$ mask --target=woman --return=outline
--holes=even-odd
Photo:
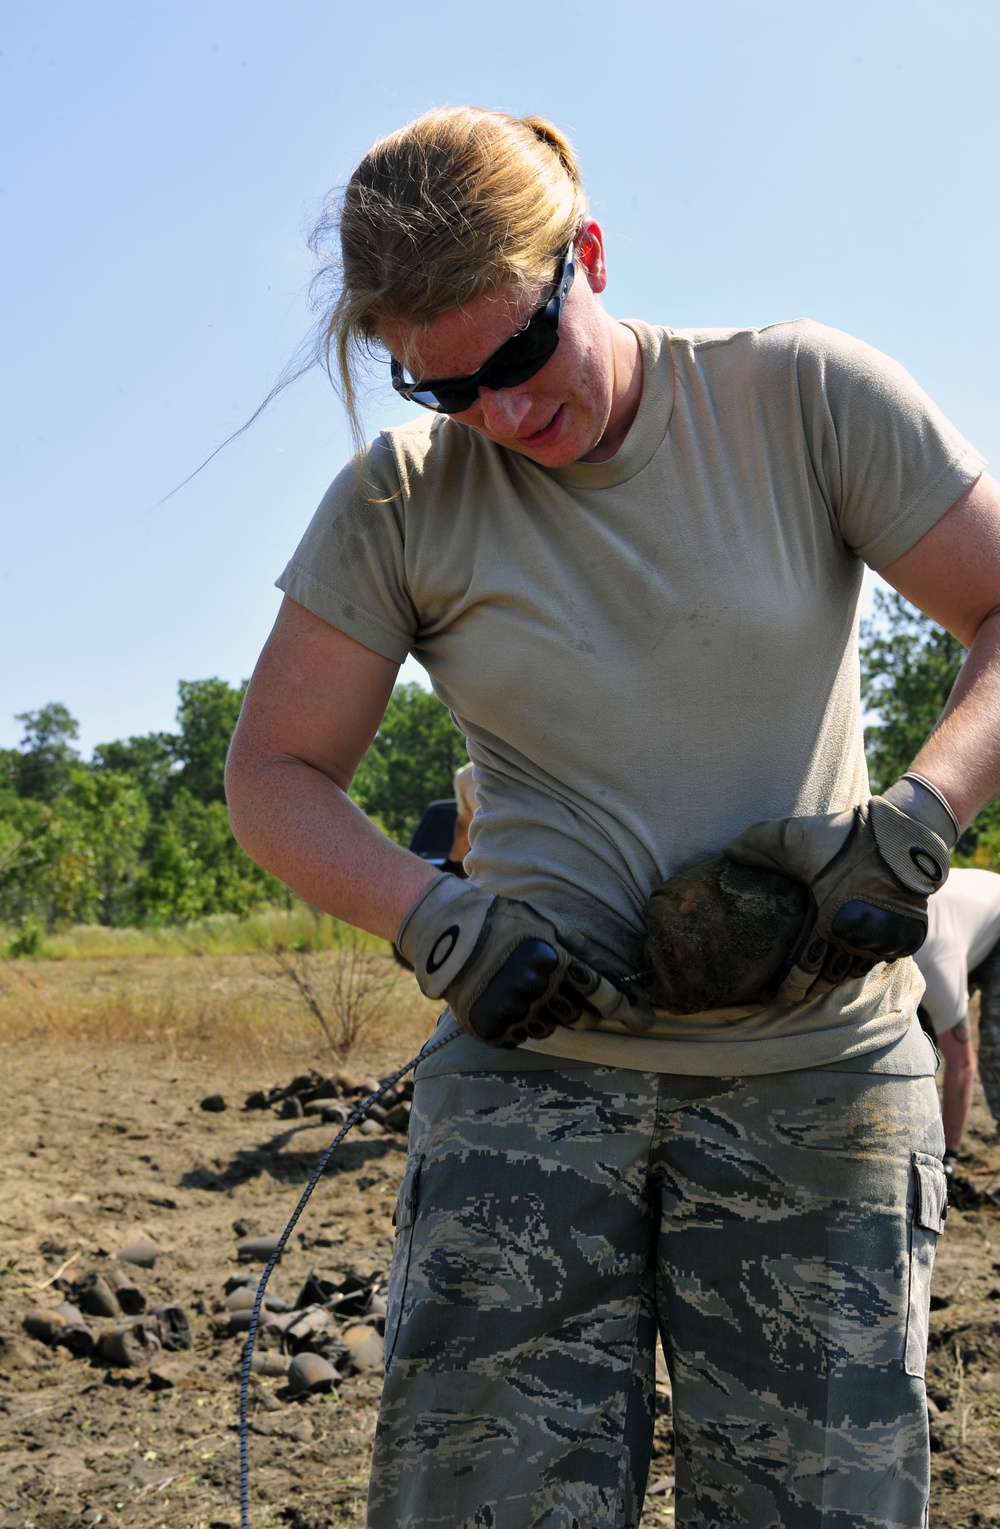
[[[606,253],[567,140],[542,120],[457,108],[431,112],[375,145],[350,180],[339,216],[342,282],[325,331],[352,415],[358,354],[386,352],[395,389],[424,409],[412,425],[386,432],[336,479],[280,582],[287,596],[251,683],[228,765],[233,828],[248,851],[311,903],[396,942],[465,1034],[419,1067],[387,1318],[387,1372],[368,1504],[370,1525],[635,1526],[648,1474],[657,1324],[674,1383],[678,1525],[923,1525],[929,1476],[923,1370],[930,1268],[945,1201],[931,1050],[913,1020],[919,990],[910,951],[958,830],[998,790],[996,609],[1000,602],[1000,495],[975,454],[896,364],[846,336],[805,323],[685,333],[614,321],[602,307]],[[788,871],[812,889],[812,917],[779,996],[684,1016],[625,996],[653,888],[726,847],[742,863]],[[380,835],[345,795],[407,653],[413,651],[468,737],[478,801],[466,882],[441,876]],[[947,715],[901,782],[869,802],[859,711],[854,620],[864,559],[972,649]]]

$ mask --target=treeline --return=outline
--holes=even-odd
[[[184,923],[216,913],[244,914],[260,904],[288,902],[288,891],[247,857],[231,834],[224,798],[223,763],[245,690],[217,678],[180,682],[176,733],[157,732],[100,745],[85,763],[76,748],[79,723],[60,702],[17,716],[24,733],[19,749],[0,750],[0,922],[23,931],[18,946],[27,952],[42,932],[81,923],[139,926]],[[463,739],[437,699],[417,685],[396,686],[380,732],[360,767],[352,791],[355,800],[398,841],[406,843],[427,800],[451,794],[453,770],[466,759]]]

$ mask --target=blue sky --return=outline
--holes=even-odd
[[[0,93],[3,373],[0,383],[0,747],[20,740],[14,714],[62,700],[81,721],[81,746],[173,725],[177,679],[247,676],[278,607],[273,582],[349,445],[338,402],[321,375],[305,378],[178,495],[156,503],[253,411],[308,327],[306,232],[327,190],[344,179],[371,141],[431,105],[459,101],[547,115],[573,136],[609,247],[609,310],[677,326],[751,324],[807,315],[856,333],[899,358],[987,457],[1000,458],[1000,302],[997,295],[1000,6],[993,0],[719,0],[485,6],[206,0],[21,0],[0,14]],[[371,430],[408,413],[383,386],[368,401]]]

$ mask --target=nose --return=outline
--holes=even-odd
[[[484,427],[491,435],[509,438],[516,436],[532,407],[532,401],[529,394],[510,388],[493,390],[484,387],[479,390],[478,403]]]

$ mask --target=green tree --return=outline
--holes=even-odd
[[[154,816],[158,816],[166,809],[176,790],[178,782],[179,762],[177,751],[178,740],[174,734],[155,732],[149,734],[98,745],[92,754],[91,769],[97,772],[109,771],[128,776],[141,792]]]
[[[241,849],[232,834],[225,805],[218,801],[203,802],[182,788],[153,832],[147,866],[136,896],[137,918],[142,923],[177,923],[223,911],[244,915],[263,902],[287,901],[288,893],[281,883],[257,866]]]
[[[0,870],[0,918],[23,926],[28,919],[35,920],[48,929],[75,922],[90,922],[97,912],[86,817],[68,791],[49,803],[29,796],[4,802],[5,835],[7,842],[6,866]]]
[[[401,843],[407,843],[428,801],[452,796],[454,771],[468,760],[464,740],[443,703],[417,683],[396,685],[373,743],[360,764],[351,788],[351,796],[368,815],[379,819],[388,834]]]
[[[74,767],[79,762],[79,755],[72,745],[79,735],[79,724],[62,703],[53,702],[35,712],[19,713],[15,719],[25,725],[19,760],[15,765],[14,779],[17,791],[22,796],[50,802],[69,787]]]
[[[874,616],[861,626],[861,692],[871,718],[866,729],[866,751],[873,790],[882,791],[906,770],[940,717],[965,658],[965,648],[953,636],[906,601],[899,593],[879,590],[875,593]],[[978,846],[994,842],[1000,828],[1000,804],[994,803],[982,811],[960,841],[961,856],[976,856]],[[984,850],[992,868],[992,856],[1000,862],[1000,841],[996,843],[997,854]]]
[[[7,790],[0,797],[0,921],[21,926],[30,918],[40,919],[45,904],[44,885],[44,868],[47,856],[45,833],[51,810],[44,804],[32,799],[19,797],[13,790]]]
[[[866,753],[874,791],[884,790],[907,768],[939,718],[964,660],[965,650],[958,640],[907,602],[899,593],[877,590],[873,618],[861,625],[861,697],[874,718],[866,730]]]
[[[81,816],[91,896],[99,923],[110,925],[128,921],[141,871],[141,855],[150,821],[150,811],[141,789],[127,774],[105,770],[98,772],[78,772],[70,793],[70,800]]]
[[[204,680],[179,682],[180,703],[177,714],[180,731],[176,746],[176,755],[181,765],[177,783],[201,802],[224,802],[224,770],[226,755],[238,718],[247,683],[234,687],[217,677]]]

